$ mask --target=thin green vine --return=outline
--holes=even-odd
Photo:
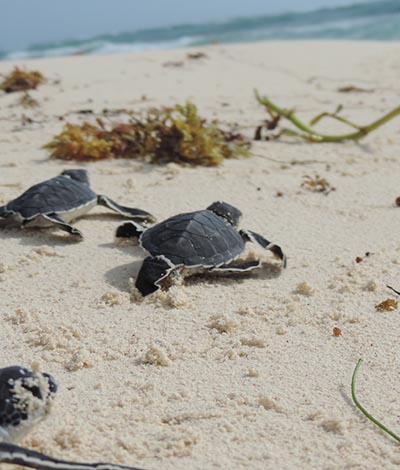
[[[351,387],[352,398],[357,408],[371,421],[382,430],[388,434],[393,438],[399,442],[400,442],[400,437],[385,426],[372,416],[359,402],[356,396],[355,390],[356,378],[359,368],[364,360],[360,358],[355,368],[352,376]]]
[[[324,112],[319,114],[311,120],[310,126],[307,125],[296,116],[294,109],[285,109],[280,107],[274,103],[266,96],[261,96],[255,89],[255,95],[258,102],[263,105],[270,116],[277,121],[277,118],[284,118],[290,121],[299,131],[291,129],[284,128],[278,133],[278,137],[285,134],[299,137],[307,141],[316,143],[335,142],[339,142],[347,140],[359,140],[397,116],[400,116],[400,105],[380,118],[367,125],[363,126],[356,124],[338,115],[342,108],[340,105],[334,113]],[[312,127],[319,122],[324,117],[329,117],[348,125],[357,131],[344,134],[336,135],[330,135],[319,133]]]

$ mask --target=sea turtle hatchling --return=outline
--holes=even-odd
[[[83,215],[98,204],[107,207],[125,217],[146,221],[155,221],[154,217],[147,212],[139,209],[121,206],[106,196],[97,194],[90,188],[87,170],[79,169],[64,170],[60,175],[35,185],[30,188],[20,196],[0,208],[0,220],[5,219],[7,223],[18,224],[24,227],[47,227],[53,225],[73,235],[82,237],[82,233],[68,222]]]
[[[0,463],[8,463],[41,470],[141,470],[136,468],[113,464],[101,463],[82,463],[59,460],[46,455],[14,444],[15,441],[23,437],[33,427],[48,415],[57,389],[56,383],[53,377],[46,373],[34,372],[21,366],[13,366],[0,369]]]
[[[261,259],[239,263],[232,263],[243,254],[246,242],[253,242],[265,249],[271,251],[278,258],[282,260],[282,264],[286,268],[286,258],[280,246],[272,243],[259,234],[249,230],[238,230],[237,227],[242,214],[240,210],[224,202],[215,202],[205,210],[180,214],[172,217],[147,229],[136,222],[127,222],[119,226],[116,233],[116,237],[138,237],[140,246],[150,253],[144,260],[135,282],[137,288],[143,296],[149,295],[161,287],[161,281],[167,277],[171,272],[177,269],[208,271],[228,273],[233,272],[244,272],[253,270],[262,266]]]

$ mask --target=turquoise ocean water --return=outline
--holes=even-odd
[[[86,54],[110,53],[153,49],[174,48],[209,44],[217,41],[221,43],[249,42],[262,40],[285,39],[346,39],[369,40],[400,40],[400,0],[383,0],[343,7],[322,9],[301,13],[289,13],[271,16],[259,16],[205,24],[186,25],[129,32],[116,35],[103,35],[83,40],[69,40],[57,43],[37,44],[23,50],[0,52],[0,59],[19,59],[68,55],[81,53]]]

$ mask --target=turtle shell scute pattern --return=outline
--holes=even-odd
[[[97,195],[85,184],[64,176],[58,176],[51,179],[33,186],[17,198],[6,205],[5,209],[19,213],[25,219],[29,219],[40,214],[59,213],[74,209],[96,199]]]
[[[239,256],[244,251],[244,242],[238,231],[212,212],[207,210],[193,212],[176,215],[150,228],[143,233],[140,239],[141,246],[153,256],[163,255],[176,266],[183,265],[187,267],[204,266],[213,267],[228,263]]]

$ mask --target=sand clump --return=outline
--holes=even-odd
[[[224,315],[220,315],[216,314],[216,315],[211,316],[208,325],[209,328],[216,330],[220,334],[233,332],[239,325],[237,321],[235,321],[232,317],[228,317]]]
[[[170,365],[171,361],[166,352],[163,348],[153,345],[147,351],[144,356],[143,363],[146,364],[159,366],[166,367]]]
[[[256,337],[248,337],[244,338],[240,338],[242,339],[240,340],[241,344],[246,346],[258,348],[264,348],[267,346],[267,342],[262,338]]]
[[[293,292],[293,293],[308,297],[310,297],[314,295],[315,293],[315,291],[307,282],[303,281],[296,286]]]
[[[99,304],[101,306],[111,306],[111,307],[123,305],[126,301],[127,300],[127,296],[123,295],[123,293],[115,291],[109,291],[111,292],[107,292],[102,295]]]

